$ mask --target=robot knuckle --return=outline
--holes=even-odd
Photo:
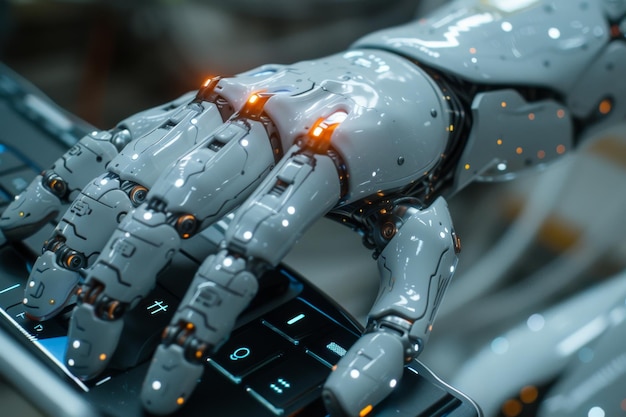
[[[46,188],[56,196],[61,199],[65,198],[68,193],[68,184],[63,178],[53,171],[44,171],[42,182],[45,188]]]

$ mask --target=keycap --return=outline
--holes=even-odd
[[[310,335],[319,334],[323,329],[332,327],[333,323],[329,318],[300,299],[291,300],[281,308],[270,313],[264,316],[263,324],[280,334],[290,341],[295,344],[299,344],[302,339]]]
[[[417,371],[411,368],[406,367],[401,381],[394,392],[381,403],[374,411],[385,409],[385,411],[379,415],[385,417],[397,416],[420,417],[445,416],[461,405],[461,401],[439,386],[428,381],[424,376],[420,377]]]
[[[0,144],[0,174],[13,170],[20,167],[24,166],[24,162],[15,155],[9,148],[4,145]]]
[[[332,330],[323,332],[307,339],[303,343],[307,353],[329,366],[333,366],[346,354],[349,347],[353,345],[359,337],[357,335],[337,325]]]
[[[279,358],[293,348],[284,338],[256,321],[234,332],[229,339],[212,358],[210,362],[216,368],[234,382],[239,383],[245,377],[260,368]]]
[[[127,369],[149,359],[156,346],[160,343],[163,330],[169,323],[180,301],[180,300],[158,284],[136,307],[125,314],[123,336],[114,355],[111,359],[111,367],[121,369]]]
[[[251,375],[246,381],[248,393],[277,414],[282,414],[283,411],[292,409],[310,401],[319,395],[322,385],[329,373],[330,369],[300,350],[295,350],[280,360],[272,363]]]
[[[7,308],[17,304],[21,304],[24,297],[24,285],[27,275],[26,262],[18,252],[11,247],[0,248],[0,308]]]
[[[65,336],[68,330],[56,320],[48,320],[44,322],[40,322],[30,319],[26,314],[23,304],[20,303],[6,309],[7,314],[21,326],[26,331],[31,335],[39,339],[45,339]]]
[[[29,168],[25,168],[5,175],[0,176],[0,186],[9,194],[14,196],[20,194],[30,183],[35,176],[35,172]]]

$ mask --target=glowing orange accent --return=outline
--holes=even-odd
[[[331,369],[333,371],[335,371],[337,369],[337,365],[333,365]]]
[[[565,111],[563,109],[559,109],[558,111],[557,109],[557,117],[561,119],[565,117]]]
[[[183,397],[178,397],[176,401],[177,405],[183,405],[185,401]]]
[[[186,327],[187,330],[193,330],[195,326],[193,325],[195,324],[188,322],[190,323],[187,323],[185,327]]]
[[[432,324],[428,326],[428,330],[430,333],[433,329],[433,325]]]
[[[556,147],[556,151],[558,154],[562,154],[564,153],[566,149],[564,145],[561,144]]]
[[[186,221],[194,223],[196,222],[196,218],[192,215],[191,214],[187,214],[179,217],[176,223],[177,228],[181,228]],[[191,233],[187,232],[181,234],[182,239],[187,239],[191,237],[192,235]]]
[[[464,168],[466,169],[464,170],[469,170],[470,168],[470,164],[465,164]]]
[[[373,406],[370,404],[363,408],[359,413],[359,417],[364,417],[370,413],[373,409]]]
[[[214,79],[211,77],[209,78],[203,83],[203,87],[205,87],[209,86],[211,82]]]
[[[99,356],[99,360],[103,361],[106,360],[107,356],[105,353],[101,353]]]
[[[502,145],[503,142],[502,139],[497,139],[496,144],[498,145]]]
[[[472,54],[476,54],[477,51],[476,48],[472,47],[469,50],[469,52]]]
[[[544,159],[546,154],[545,155],[545,151],[541,150],[537,152],[537,157],[540,159]]]
[[[523,148],[521,147],[517,147],[515,151],[518,155],[523,153]]]
[[[520,398],[523,403],[530,404],[536,401],[538,397],[539,393],[537,388],[534,386],[526,386],[521,389],[520,394]]]
[[[319,142],[330,142],[330,139],[334,131],[339,125],[340,123],[344,121],[347,116],[346,112],[336,112],[327,117],[323,118],[319,118],[313,125],[309,131],[309,135],[319,143],[325,145]]]
[[[610,31],[611,37],[616,38],[621,36],[622,34],[620,28],[620,26],[616,24],[615,24],[611,26]]]
[[[262,94],[262,92],[258,92],[250,95],[240,112],[241,116],[254,119],[260,117],[263,113],[263,108],[268,99],[271,97],[271,94]]]
[[[137,194],[141,192],[148,192],[148,189],[145,187],[139,185],[134,187],[133,188],[130,193],[130,196],[133,201],[135,201],[136,197]]]
[[[119,305],[119,301],[115,301],[111,303],[107,312],[108,316],[110,319],[114,319],[114,313],[116,309]]]
[[[454,125],[450,125],[449,127],[449,131],[452,132],[454,131]]]
[[[607,99],[603,99],[600,103],[598,107],[598,111],[602,114],[605,115],[611,112],[612,108],[612,104],[611,100]]]
[[[516,399],[512,399],[505,402],[502,407],[502,413],[507,417],[517,417],[522,411],[523,407],[521,403],[517,400]]]
[[[535,120],[535,114],[533,113],[529,113],[528,115],[528,119],[532,121],[533,120]]]
[[[501,106],[502,108],[506,108],[507,106],[507,102],[503,101],[502,103],[501,101]]]
[[[72,260],[76,258],[78,256],[74,255],[70,255],[66,260],[65,264],[66,264],[67,267],[71,267],[72,263]]]
[[[198,359],[202,358],[203,354],[203,351],[199,350],[198,349],[195,353],[195,357]]]

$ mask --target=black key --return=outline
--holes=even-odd
[[[397,389],[378,406],[373,410],[386,410],[381,413],[376,413],[376,416],[387,417],[397,416],[418,417],[444,416],[449,414],[462,404],[460,400],[449,393],[440,386],[433,383],[424,377],[430,372],[421,369],[421,378],[418,372],[407,367]],[[467,415],[475,416],[475,412]]]
[[[20,194],[29,185],[32,180],[36,175],[34,171],[30,169],[23,169],[16,172],[11,173],[0,177],[0,185],[9,194],[14,196]]]
[[[23,282],[17,280],[11,279],[13,277],[2,277],[2,284],[0,287],[0,308],[5,309],[21,303],[24,297],[24,286]]]
[[[304,338],[310,335],[318,334],[326,328],[329,328],[335,324],[329,318],[300,299],[294,299],[279,309],[273,311],[264,317],[263,324],[280,334],[296,345]]]
[[[276,414],[281,414],[285,411],[289,412],[295,407],[301,406],[313,400],[319,395],[322,385],[329,374],[330,369],[308,355],[299,350],[291,353],[283,359],[275,362],[256,372],[247,379],[248,392]]]
[[[4,145],[0,144],[0,173],[4,173],[15,169],[25,165],[22,160],[21,160]]]
[[[246,326],[233,334],[229,340],[220,349],[215,355],[210,363],[234,382],[238,383],[245,377],[263,366],[284,355],[288,350],[294,348],[286,340],[266,327],[255,322]]]
[[[66,336],[67,329],[55,320],[50,320],[43,322],[39,322],[31,319],[26,316],[26,311],[21,303],[6,309],[7,314],[19,325],[32,336],[33,336],[39,339],[46,339]]]
[[[13,197],[8,195],[7,193],[0,189],[0,210],[2,210],[3,211],[10,202],[13,201]]]
[[[157,285],[154,290],[135,307],[124,316],[124,327],[122,339],[111,361],[111,367],[121,369],[128,369],[149,358],[160,341],[163,330],[169,323],[179,303],[179,299],[175,297]]]
[[[0,308],[7,308],[17,304],[21,304],[24,297],[24,286],[27,276],[26,263],[22,257],[12,247],[6,247],[0,250]]]
[[[308,353],[329,366],[333,366],[345,355],[347,351],[357,340],[358,336],[338,326],[333,331],[325,332],[318,334],[314,337],[309,338],[303,343]]]

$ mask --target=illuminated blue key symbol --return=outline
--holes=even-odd
[[[341,346],[335,342],[330,342],[326,347],[328,350],[336,354],[341,357],[342,357],[347,353],[346,349]]]
[[[299,314],[287,321],[288,326],[289,325],[292,325],[301,320],[305,317],[305,313],[301,313]]]
[[[282,378],[278,378],[276,382],[270,384],[270,389],[271,389],[278,394],[283,394],[284,390],[290,388],[290,383],[286,380]]]
[[[232,352],[229,358],[234,361],[247,358],[249,356],[251,352],[249,348],[245,347],[241,347]]]

